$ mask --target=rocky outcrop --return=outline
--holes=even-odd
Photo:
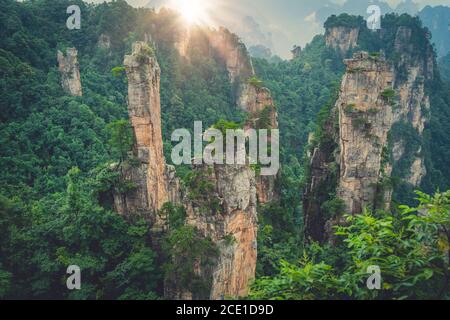
[[[411,28],[402,26],[396,32],[394,48],[399,60],[395,68],[400,71],[396,78],[396,84],[398,92],[398,105],[394,113],[394,121],[409,123],[417,132],[419,136],[422,136],[424,131],[430,109],[430,99],[426,92],[425,83],[434,78],[434,54],[432,46],[426,41],[423,57],[419,55],[413,44],[413,33]],[[418,150],[414,150],[414,155],[405,155],[404,151],[396,156],[400,162],[404,156],[411,156],[414,158],[412,163],[410,172],[406,179],[412,186],[419,186],[423,179],[427,173],[422,152],[422,148],[418,146]],[[401,139],[393,142],[396,143],[404,143]]]
[[[410,140],[420,141],[429,118],[430,101],[425,89],[427,81],[432,80],[434,76],[434,57],[432,48],[428,41],[424,41],[425,45],[419,51],[416,47],[418,41],[413,39],[413,31],[407,27],[398,27],[394,32],[390,30],[378,35],[383,38],[385,34],[394,34],[396,38],[389,40],[394,50],[389,60],[385,60],[384,53],[370,55],[365,52],[355,53],[352,59],[345,60],[346,72],[342,80],[339,96],[326,124],[320,141],[310,153],[310,175],[304,195],[305,233],[307,238],[322,242],[332,240],[332,226],[342,223],[341,218],[343,213],[359,214],[366,207],[373,209],[388,209],[392,199],[393,192],[391,179],[393,175],[413,187],[419,187],[427,172],[420,143],[411,145]],[[333,36],[342,39],[355,39],[353,30],[347,30],[350,34],[346,36]],[[405,166],[410,169],[405,171]]]
[[[187,211],[187,223],[194,226],[206,237],[211,239],[219,249],[217,261],[213,268],[203,272],[212,272],[212,281],[210,298],[214,300],[222,299],[228,296],[233,297],[243,297],[247,295],[249,285],[255,277],[257,253],[257,233],[258,227],[257,214],[256,185],[254,172],[248,165],[215,165],[214,167],[202,166],[194,168],[197,172],[202,172],[204,178],[213,186],[205,199],[186,198],[184,203]]]
[[[239,107],[249,113],[247,128],[264,129],[278,129],[278,115],[269,89],[248,82],[241,85],[241,90],[238,102]],[[256,177],[256,185],[259,204],[265,204],[274,201],[278,199],[277,184],[276,186],[277,176],[263,176],[258,174]]]
[[[408,183],[414,186],[419,186],[421,182],[426,175],[427,174],[427,170],[423,159],[418,157],[414,161],[411,167],[410,173],[408,177],[407,178]],[[419,150],[419,154],[420,152],[422,150]]]
[[[175,45],[180,55],[185,56],[190,42],[201,43],[208,42],[208,48],[209,54],[223,62],[228,72],[230,82],[234,85],[236,97],[236,102],[239,107],[250,114],[249,118],[248,127],[257,128],[258,124],[263,116],[269,120],[265,127],[274,129],[278,128],[278,117],[270,91],[268,89],[249,81],[255,74],[250,55],[245,46],[236,35],[224,28],[206,30],[202,29],[201,30],[191,27],[180,33],[179,38]],[[276,185],[276,177],[266,176],[257,176],[257,182],[258,198],[262,204],[273,201],[277,198]],[[197,50],[204,50],[203,45]]]
[[[271,108],[275,107],[273,99],[270,90],[264,87],[250,83],[247,81],[241,85],[241,90],[239,95],[238,106],[243,110],[251,114],[256,116],[267,107]],[[275,113],[271,113],[270,117],[271,123],[270,123],[273,128],[277,128],[278,126],[277,116]]]
[[[63,89],[69,94],[73,96],[82,96],[82,90],[78,59],[77,58],[78,52],[76,48],[68,48],[65,56],[59,49],[57,53],[57,58],[59,66],[59,70],[61,75],[61,81]]]
[[[355,28],[340,26],[336,26],[326,30],[325,39],[327,46],[339,51],[343,55],[348,52],[351,48],[355,48],[357,46],[359,34],[359,28]]]
[[[352,59],[345,60],[346,72],[341,83],[340,93],[332,112],[332,116],[324,128],[327,138],[312,152],[310,180],[305,192],[304,201],[306,232],[307,237],[322,242],[331,239],[333,225],[341,223],[339,212],[330,212],[330,204],[336,205],[342,201],[342,212],[355,214],[360,213],[364,207],[374,208],[378,206],[380,197],[383,199],[382,203],[390,203],[390,189],[383,189],[380,184],[386,176],[390,176],[391,169],[386,159],[385,150],[388,144],[388,135],[394,120],[392,102],[385,94],[394,90],[394,68],[382,58],[375,58],[364,52],[359,52],[354,54]],[[335,198],[330,199],[330,194],[335,194]],[[337,119],[339,126],[334,128]]]
[[[340,95],[336,103],[339,114],[340,177],[338,182],[337,197],[344,201],[347,212],[354,214],[361,212],[363,207],[375,207],[376,197],[380,191],[378,184],[383,174],[387,174],[383,158],[383,149],[388,145],[388,134],[392,126],[393,120],[392,102],[389,98],[383,97],[383,94],[393,89],[394,73],[392,66],[384,60],[370,58],[367,53],[356,53],[353,59],[345,60],[347,71],[342,81]]]
[[[302,50],[301,46],[299,46],[295,45],[293,49],[291,50],[292,58],[293,59],[299,58],[301,54]]]
[[[136,42],[133,46],[132,54],[125,57],[124,63],[128,79],[128,111],[135,138],[135,144],[133,152],[134,161],[123,168],[123,179],[131,183],[134,187],[125,194],[116,196],[116,210],[120,213],[126,215],[135,214],[142,215],[151,220],[156,217],[155,213],[172,197],[176,198],[177,190],[170,192],[170,188],[175,186],[173,170],[167,167],[164,159],[161,126],[160,88],[160,68],[151,48],[143,42]]]
[[[309,180],[305,187],[303,198],[303,202],[305,225],[305,238],[307,241],[312,240],[322,243],[329,240],[330,235],[329,228],[334,223],[333,219],[327,211],[325,205],[330,199],[330,194],[336,193],[337,183],[339,176],[339,152],[338,148],[339,128],[336,128],[335,123],[338,116],[338,111],[336,107],[331,110],[330,118],[325,122],[323,130],[323,137],[317,146],[309,151]],[[310,136],[310,145],[312,145],[317,137]]]
[[[186,25],[183,26],[179,28],[174,45],[180,56],[186,58],[188,57],[188,50],[191,39],[191,30],[190,26]]]
[[[253,66],[248,52],[245,46],[236,35],[221,26],[218,30],[210,30],[208,35],[210,46],[225,64],[229,74],[230,80],[233,84],[236,80],[245,81],[254,74]]]
[[[111,47],[111,40],[110,36],[105,34],[101,34],[99,37],[97,44],[98,47],[102,49],[109,50]]]

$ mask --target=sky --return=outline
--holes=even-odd
[[[372,4],[379,4],[383,14],[396,9],[400,12],[407,12],[413,14],[427,5],[443,5],[450,6],[450,0],[321,0],[126,0],[130,5],[137,6],[158,7],[170,5],[179,7],[182,2],[181,9],[192,1],[201,6],[208,7],[209,24],[214,26],[223,25],[239,35],[248,46],[260,44],[270,48],[274,54],[277,54],[284,58],[288,58],[294,45],[304,46],[316,35],[323,32],[323,23],[326,18],[333,13],[338,14],[342,12],[364,15],[368,6]],[[106,0],[88,0],[88,2],[103,2]]]

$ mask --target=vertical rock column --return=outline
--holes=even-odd
[[[428,118],[426,114],[430,112],[430,100],[425,88],[425,83],[434,78],[434,52],[432,46],[427,41],[423,56],[418,56],[412,40],[413,33],[411,28],[403,26],[399,26],[397,30],[394,45],[394,49],[399,59],[396,66],[398,70],[406,70],[401,77],[397,74],[396,81],[396,90],[398,93],[398,107],[394,113],[394,118],[395,122],[410,123],[413,128],[417,131],[418,136],[422,137]],[[409,155],[414,158],[411,169],[405,178],[410,185],[418,187],[427,173],[424,156],[422,150],[422,146],[419,146],[414,155]],[[398,149],[397,160],[402,160],[406,156],[404,153],[404,140],[393,141],[398,145],[403,147]]]
[[[142,214],[146,216],[152,215],[162,207],[169,199],[167,183],[167,170],[163,153],[163,147],[161,127],[160,92],[160,69],[152,49],[143,42],[136,42],[133,46],[132,54],[125,57],[124,63],[128,79],[128,110],[135,137],[134,155],[138,161],[138,165],[129,165],[123,172],[126,179],[134,184],[135,188],[126,194],[116,198],[116,210],[122,214]]]
[[[219,300],[228,296],[233,297],[243,297],[247,295],[250,283],[255,278],[257,255],[257,235],[258,227],[257,214],[256,185],[254,172],[248,165],[216,165],[211,167],[205,165],[193,168],[202,173],[214,187],[207,196],[208,200],[217,199],[218,203],[215,209],[209,208],[210,212],[205,212],[206,204],[196,200],[189,200],[185,202],[187,214],[187,223],[194,226],[205,236],[211,239],[217,246],[219,250],[217,261],[211,270],[201,270],[204,276],[212,275],[212,283],[210,293],[210,299]]]
[[[66,51],[66,57],[62,52],[58,50],[57,54],[57,58],[59,66],[59,70],[61,74],[61,81],[63,89],[69,94],[73,96],[82,96],[81,78],[80,77],[79,65],[77,57],[78,52],[76,48],[68,48]]]
[[[247,124],[247,128],[261,129],[260,126],[263,125],[265,129],[278,129],[278,115],[269,89],[249,83],[241,84],[241,91],[239,96],[238,105],[250,114],[249,121]],[[256,178],[256,185],[259,204],[265,204],[274,201],[279,197],[276,188],[276,180],[277,176],[264,176],[258,175]]]
[[[269,123],[266,123],[264,129],[278,129],[278,117],[272,97],[269,89],[253,84],[249,80],[255,73],[250,56],[244,44],[240,42],[239,38],[224,28],[220,28],[209,33],[209,38],[210,44],[217,54],[224,62],[229,74],[230,82],[236,86],[237,106],[251,115],[247,124],[247,128],[253,128],[258,129],[262,116],[266,117]],[[277,199],[276,185],[276,176],[264,176],[258,175],[256,178],[256,186],[259,203],[264,204],[273,201]]]
[[[371,57],[367,52],[359,52],[354,54],[353,58],[344,61],[347,68],[341,83],[340,93],[335,105],[331,112],[329,119],[324,123],[322,140],[311,154],[310,171],[310,177],[304,193],[305,232],[306,239],[322,242],[332,241],[334,232],[333,226],[341,223],[341,214],[336,211],[337,216],[332,216],[323,205],[332,200],[329,194],[335,194],[336,198],[343,201],[345,212],[353,214],[360,214],[364,206],[371,208],[391,203],[391,189],[380,188],[380,182],[391,175],[392,168],[387,158],[388,135],[394,121],[392,101],[386,94],[393,91],[394,83],[394,71],[392,66],[381,57]]]
[[[339,110],[340,146],[340,176],[338,186],[338,197],[344,200],[348,212],[353,214],[360,213],[364,206],[375,207],[377,193],[381,192],[377,187],[383,173],[390,177],[389,168],[383,162],[383,148],[387,148],[389,132],[393,123],[393,109],[388,97],[383,97],[383,93],[393,90],[394,73],[392,68],[387,62],[380,58],[371,58],[366,52],[355,53],[353,59],[345,60],[347,71],[342,81],[340,95],[336,104]],[[390,203],[390,198],[382,202]]]
[[[429,117],[430,107],[430,98],[427,93],[426,86],[434,77],[435,60],[432,46],[426,38],[425,32],[407,26],[400,26],[388,32],[377,33],[381,41],[390,43],[395,48],[388,63],[385,59],[383,50],[377,55],[360,52],[354,54],[353,59],[345,60],[347,69],[342,81],[339,98],[323,128],[323,136],[311,155],[310,176],[304,195],[305,231],[306,238],[321,242],[332,241],[333,226],[341,223],[342,212],[335,212],[328,205],[335,205],[340,198],[345,205],[345,212],[356,214],[360,213],[364,207],[388,209],[393,195],[392,177],[400,178],[401,188],[419,187],[427,173],[422,137]],[[327,29],[326,40],[328,46],[344,51],[356,46],[357,34],[356,29],[341,27]],[[395,38],[385,36],[395,33]],[[418,37],[422,37],[422,41],[418,42]]]

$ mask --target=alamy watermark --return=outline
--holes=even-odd
[[[367,24],[367,28],[373,31],[381,29],[381,8],[377,5],[370,5],[367,9],[366,13],[371,15],[366,19]]]
[[[70,265],[67,269],[66,273],[71,275],[67,278],[66,285],[69,290],[80,290],[81,288],[81,270],[79,266],[75,265]]]
[[[244,165],[248,164],[261,166],[261,175],[266,176],[272,176],[277,174],[280,168],[279,153],[279,129],[228,129],[224,132],[214,128],[211,128],[203,132],[203,126],[201,120],[194,122],[194,129],[193,138],[188,129],[178,129],[173,132],[171,138],[172,142],[179,142],[172,150],[171,158],[174,165],[179,165],[183,164],[190,165],[200,165],[204,163],[208,165],[220,164],[235,165]],[[208,143],[203,149],[204,142]]]
[[[66,25],[69,30],[77,30],[81,29],[81,10],[79,6],[77,5],[71,5],[66,9],[67,14],[70,14],[66,22]]]
[[[367,269],[367,273],[372,275],[367,279],[367,288],[370,290],[381,290],[381,279],[382,281],[381,274],[381,269],[379,266],[373,265],[374,266],[369,266]]]

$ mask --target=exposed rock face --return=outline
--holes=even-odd
[[[181,27],[177,36],[177,39],[175,43],[175,47],[178,51],[179,55],[186,58],[191,38],[191,30],[188,25],[183,27],[182,28]]]
[[[434,54],[431,45],[427,42],[424,57],[419,57],[412,43],[412,29],[404,26],[398,28],[395,40],[395,50],[400,59],[397,66],[397,70],[407,71],[403,79],[398,76],[396,78],[396,85],[398,88],[398,106],[394,113],[394,122],[409,122],[421,137],[428,120],[426,114],[430,109],[430,100],[425,91],[425,82],[434,78]],[[423,154],[421,156],[421,147],[414,153],[414,160],[407,181],[414,186],[419,186],[427,172],[424,162]],[[397,154],[398,161],[401,161],[404,155],[402,151],[402,154]],[[396,141],[395,142],[400,143],[403,141]]]
[[[81,78],[80,77],[79,65],[77,57],[78,52],[76,48],[68,48],[66,51],[66,57],[62,52],[58,50],[57,54],[57,58],[59,66],[59,70],[61,74],[62,88],[68,93],[73,96],[82,96]]]
[[[230,80],[236,86],[237,106],[250,114],[248,126],[255,128],[258,121],[263,113],[268,113],[270,129],[278,129],[278,117],[271,94],[269,89],[254,85],[247,81],[255,74],[251,58],[245,46],[236,35],[222,27],[217,30],[209,30],[207,33],[209,44],[215,54],[224,62],[228,72]],[[261,204],[273,201],[277,198],[276,185],[276,177],[272,176],[257,176],[257,186],[258,198]],[[264,110],[267,108],[271,110]]]
[[[222,27],[217,30],[211,30],[208,34],[210,45],[224,62],[229,73],[230,80],[233,84],[237,80],[245,81],[254,74],[253,66],[249,55],[245,45],[241,42],[237,36],[226,29]]]
[[[330,200],[329,194],[334,192],[337,199],[342,199],[346,212],[354,214],[361,213],[363,207],[373,208],[380,204],[379,197],[383,199],[382,203],[390,203],[390,189],[381,190],[379,184],[385,176],[390,176],[391,169],[385,158],[385,149],[388,144],[388,134],[394,121],[392,101],[382,95],[389,90],[393,90],[394,82],[394,68],[382,58],[373,58],[364,52],[354,53],[353,59],[344,60],[347,70],[341,83],[340,93],[329,121],[325,125],[325,133],[329,138],[314,149],[311,160],[311,178],[305,192],[304,201],[306,236],[313,240],[321,242],[331,240],[332,236],[332,226],[340,222],[340,216],[331,216],[324,204]],[[338,118],[338,129],[334,124]]]
[[[194,226],[213,241],[219,247],[219,256],[212,272],[213,279],[210,298],[214,300],[222,299],[227,296],[242,297],[247,295],[249,284],[255,277],[257,253],[257,233],[258,227],[257,214],[256,185],[254,172],[249,166],[229,165],[215,165],[214,167],[202,166],[194,169],[203,171],[214,187],[207,199],[219,199],[219,207],[217,211],[210,208],[206,211],[203,203],[185,199],[185,205],[187,212],[187,223]]]
[[[292,59],[296,59],[296,58],[300,57],[301,51],[302,53],[302,48],[299,46],[294,46],[294,48],[295,49],[291,50],[292,55]]]
[[[354,214],[360,213],[365,206],[374,207],[378,189],[377,185],[382,176],[383,156],[383,147],[387,146],[388,134],[393,122],[392,106],[389,99],[383,97],[382,93],[386,90],[393,90],[394,73],[392,68],[386,61],[370,59],[368,53],[356,53],[353,59],[345,60],[347,71],[342,81],[341,88],[341,93],[336,104],[339,111],[339,124],[340,132],[339,136],[340,154],[340,175],[337,194],[345,203],[347,212]]]
[[[128,79],[128,110],[135,137],[135,145],[134,156],[138,162],[136,166],[130,165],[124,170],[124,178],[134,184],[135,188],[126,194],[116,198],[116,208],[119,213],[126,214],[141,214],[150,218],[169,200],[169,181],[173,181],[173,173],[166,166],[164,157],[161,126],[160,91],[160,69],[155,57],[151,48],[143,42],[135,42],[132,54],[125,57],[124,63]]]
[[[411,185],[416,186],[420,185],[422,179],[426,176],[427,172],[424,161],[422,158],[416,158],[413,163],[411,167],[410,174],[407,180]]]
[[[274,102],[270,92],[268,88],[261,87],[248,83],[244,83],[241,87],[241,92],[239,96],[238,104],[240,108],[247,112],[251,114],[257,114],[263,110],[267,107],[274,107]],[[273,117],[272,122],[273,127],[278,127],[277,120],[274,113]]]
[[[105,34],[101,34],[99,37],[97,45],[100,48],[108,50],[111,48],[111,40],[110,36],[109,36]]]
[[[326,45],[340,51],[341,54],[343,55],[349,51],[352,48],[356,47],[358,39],[359,33],[359,28],[354,28],[338,26],[331,28],[327,29],[325,36]]]
[[[304,194],[305,232],[307,238],[321,242],[332,241],[332,226],[341,223],[342,211],[353,214],[359,214],[364,207],[388,209],[390,204],[393,192],[390,179],[393,174],[415,187],[420,185],[427,172],[421,146],[416,149],[403,140],[402,131],[411,129],[418,138],[422,135],[427,122],[430,103],[425,88],[425,82],[434,78],[434,60],[432,46],[427,42],[424,52],[420,52],[414,47],[411,28],[398,27],[393,42],[395,60],[386,61],[383,54],[370,56],[364,52],[355,53],[353,59],[345,60],[346,72],[342,80],[339,97],[323,130],[326,137],[311,153],[310,177]],[[329,203],[333,201],[343,201],[344,208],[340,212],[330,212]],[[410,172],[396,171],[399,164],[405,165],[410,160]],[[334,37],[345,39],[353,39],[355,35],[339,36]]]
[[[323,208],[324,203],[329,200],[329,195],[336,190],[339,177],[339,168],[338,164],[339,158],[338,148],[339,130],[334,124],[338,116],[338,110],[335,106],[330,117],[324,125],[324,135],[328,138],[310,152],[310,179],[306,185],[303,197],[303,201],[305,225],[305,236],[306,240],[310,240],[318,241],[322,243],[329,239],[330,233],[328,230],[330,225],[333,223],[332,219]]]
[[[271,129],[278,129],[278,115],[269,89],[263,87],[259,87],[249,83],[241,84],[241,92],[239,96],[238,106],[250,114],[249,121],[246,127],[259,129],[263,120],[269,122],[263,124],[264,128],[268,125]],[[260,204],[265,204],[276,200],[278,197],[276,182],[277,176],[266,176],[258,175],[256,178],[258,200]]]

